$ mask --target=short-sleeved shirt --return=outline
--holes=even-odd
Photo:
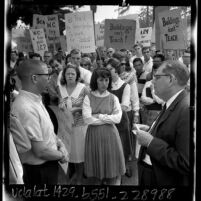
[[[51,148],[57,150],[57,143],[56,136],[54,132],[54,128],[49,115],[45,107],[42,102],[42,97],[24,90],[20,90],[19,94],[16,98],[12,105],[11,112],[14,115],[18,118],[26,133],[30,141],[40,142],[44,142],[46,146]],[[33,165],[37,165],[46,162],[46,160],[37,157],[34,153],[32,149],[31,149],[25,153],[19,158],[23,161],[21,162]]]

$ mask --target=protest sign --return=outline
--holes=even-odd
[[[30,30],[30,34],[33,47],[34,51],[35,52],[39,54],[43,57],[45,51],[48,51],[48,49],[45,37],[44,30],[42,29],[30,29],[29,32]]]
[[[136,43],[140,43],[144,46],[142,47],[150,47],[151,45],[152,28],[153,27],[148,27],[146,28],[141,28],[137,29],[137,33],[138,32],[136,36]]]
[[[59,23],[58,20],[58,16],[57,14],[47,15],[42,15],[34,14],[33,17],[33,28],[37,29],[42,28],[43,28],[45,33],[46,41],[47,42],[49,51],[53,51],[59,49],[57,48],[61,47],[60,40]]]
[[[105,29],[104,40],[104,44],[108,49],[108,47],[112,47],[116,49],[121,49],[123,48],[128,49],[132,49],[132,47],[135,41],[136,25],[136,21],[132,20],[122,19],[106,19],[105,22]]]
[[[46,32],[46,22],[47,20],[45,15],[33,14],[33,28],[36,29],[40,29],[40,28],[44,29],[45,34]]]
[[[181,9],[173,9],[175,10],[171,10],[160,12],[158,15],[159,19],[160,35],[162,43],[162,48],[165,49],[185,49],[186,47],[186,32],[187,28],[183,22],[182,24],[181,15]]]
[[[80,50],[84,53],[96,52],[95,51],[95,45],[94,28],[92,12],[90,11],[85,11],[83,12],[78,12],[67,14],[65,14],[65,25],[66,29],[67,49],[69,53],[72,49],[76,48]]]
[[[29,52],[33,52],[33,49],[31,41],[30,34],[28,29],[12,29],[11,38],[12,36],[12,41],[16,43],[17,44],[17,48],[18,52],[24,52],[28,53]]]
[[[95,32],[96,46],[99,47],[104,46],[104,24],[98,23],[99,24],[95,24]]]

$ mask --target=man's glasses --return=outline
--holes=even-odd
[[[121,65],[126,65],[126,63],[121,63]]]
[[[143,53],[143,54],[150,53],[150,51],[146,51],[144,52]]]
[[[158,79],[163,76],[172,76],[169,74],[156,74],[152,76],[154,77],[152,78]]]
[[[51,77],[51,74],[49,73],[44,74],[46,73],[42,74],[44,73],[39,73],[37,74],[33,74],[36,75],[43,75],[48,76],[48,81]]]

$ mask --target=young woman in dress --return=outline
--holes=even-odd
[[[122,117],[120,123],[116,124],[122,142],[124,153],[125,160],[127,167],[127,169],[126,176],[130,176],[132,174],[130,169],[129,168],[128,164],[129,158],[132,154],[132,149],[130,133],[130,124],[129,119],[127,113],[128,110],[130,105],[130,95],[131,91],[130,89],[130,85],[123,81],[119,76],[121,67],[120,63],[117,59],[113,58],[109,59],[106,67],[110,70],[112,78],[112,84],[111,93],[112,93],[117,96],[121,105],[122,111]]]
[[[72,114],[72,125],[71,146],[69,163],[69,167],[74,166],[75,170],[75,172],[71,180],[72,182],[69,184],[82,184],[82,180],[84,168],[84,156],[85,144],[85,140],[87,125],[83,122],[82,113],[82,106],[84,98],[88,91],[85,85],[85,84],[79,82],[80,76],[80,72],[78,68],[74,65],[73,64],[69,64],[63,69],[62,73],[59,87],[59,91],[61,96],[61,102],[60,107],[66,107]]]
[[[89,95],[85,97],[83,104],[83,116],[84,120],[88,125],[86,137],[85,148],[85,174],[87,177],[94,178],[93,184],[120,185],[121,175],[125,175],[125,162],[121,140],[117,129],[115,125],[119,123],[121,119],[122,113],[121,107],[117,97],[112,94],[108,91],[111,87],[112,80],[110,71],[105,68],[100,68],[93,71],[90,85],[91,91]]]

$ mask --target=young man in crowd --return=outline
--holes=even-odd
[[[148,47],[144,47],[143,46],[142,51],[144,58],[144,66],[143,67],[145,71],[149,73],[152,72],[153,61],[150,53],[150,48]]]

